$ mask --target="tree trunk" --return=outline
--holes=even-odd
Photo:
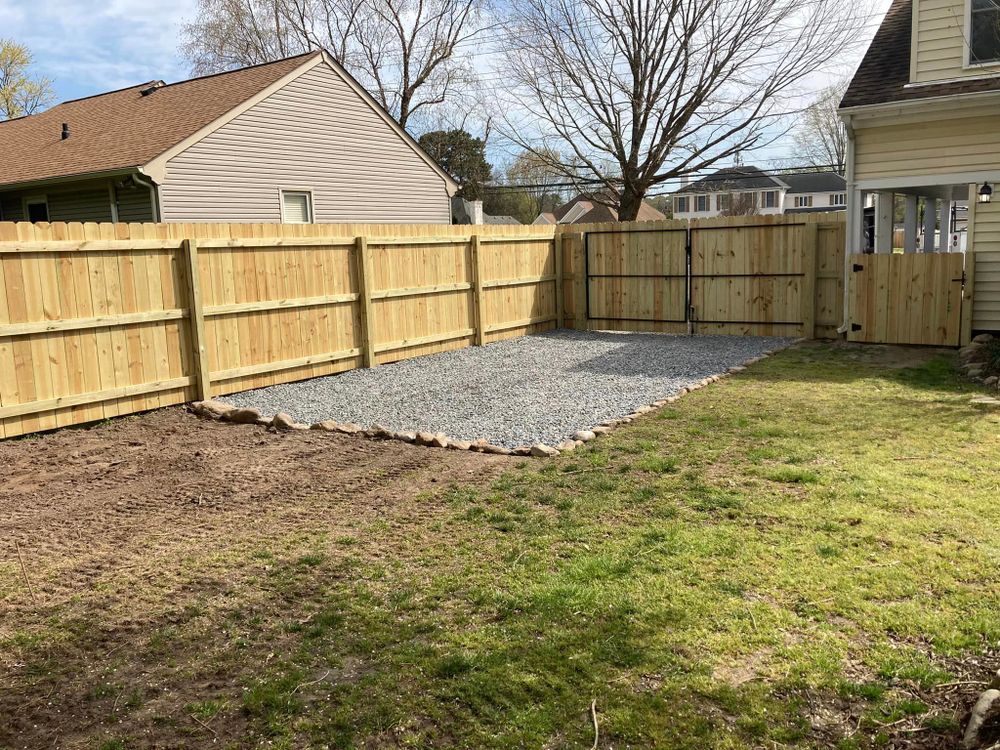
[[[630,185],[626,184],[623,189],[620,200],[618,215],[619,221],[635,221],[642,203],[643,195]]]

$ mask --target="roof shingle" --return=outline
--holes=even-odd
[[[0,165],[0,185],[131,168],[145,164],[185,139],[321,53],[311,52],[270,63],[192,79],[156,88],[145,96],[140,93],[151,85],[147,83],[107,93],[62,103],[42,113],[0,123],[0,150],[4,155]],[[69,138],[61,140],[62,123],[69,126]]]
[[[889,9],[849,86],[840,104],[841,108],[845,108],[960,94],[1000,90],[1000,76],[981,78],[909,87],[912,14],[912,0],[893,0]]]

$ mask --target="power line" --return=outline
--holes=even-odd
[[[505,191],[550,190],[558,188],[573,188],[590,185],[604,185],[608,182],[619,183],[623,182],[623,178],[611,177],[606,179],[590,178],[582,178],[576,181],[527,184],[523,183],[502,185],[482,185],[483,189]],[[730,177],[751,176],[760,176],[763,171],[744,165],[733,165],[725,166],[713,165],[711,171],[697,170],[663,180],[659,185],[669,182],[676,182],[682,184],[681,180],[694,176],[701,177],[711,177],[724,170],[728,172]],[[765,176],[799,173],[803,171],[826,172],[834,172],[841,164],[814,165],[802,165],[769,172],[764,172]],[[647,197],[670,194],[676,191],[666,191],[657,193],[648,193]]]

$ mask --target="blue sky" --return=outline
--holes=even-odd
[[[177,51],[180,23],[194,17],[196,4],[194,0],[110,0],[106,3],[68,0],[0,0],[0,36],[12,38],[28,46],[35,56],[37,71],[52,79],[58,101],[90,95],[155,79],[176,80],[188,77],[188,69]]]
[[[36,71],[52,79],[58,102],[159,79],[171,82],[189,77],[189,67],[178,52],[180,26],[195,17],[197,0],[111,0],[103,5],[82,0],[0,0],[0,36],[12,38],[27,45],[36,57]],[[863,47],[847,59],[838,60],[823,73],[816,74],[801,82],[804,91],[817,90],[834,79],[852,73],[863,51]],[[868,39],[873,34],[891,0],[860,0],[869,4],[866,14]],[[788,140],[784,138],[749,159],[762,162],[787,156]],[[482,71],[489,67],[490,58],[478,58],[474,66]],[[500,163],[507,158],[498,153],[491,157]]]

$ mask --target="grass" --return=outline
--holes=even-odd
[[[216,609],[194,609],[150,636],[150,658],[162,660],[199,644],[198,668],[227,676],[223,695],[189,697],[183,713],[234,733],[229,739],[282,747],[589,747],[593,739],[589,707],[596,700],[602,747],[735,748],[764,747],[875,747],[890,743],[893,728],[910,727],[948,747],[960,730],[955,707],[933,704],[935,686],[967,676],[967,661],[1000,640],[998,553],[999,418],[969,407],[970,387],[955,375],[950,354],[909,367],[886,367],[876,350],[811,345],[785,352],[554,461],[522,460],[486,490],[455,485],[420,500],[407,524],[376,522],[349,537],[277,539],[244,555],[261,570],[246,598]],[[119,692],[117,684],[94,686],[95,697]]]

